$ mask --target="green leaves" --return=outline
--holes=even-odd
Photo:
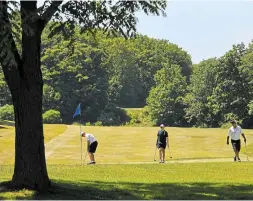
[[[155,124],[159,124],[163,123],[171,125],[185,125],[184,114],[184,106],[182,100],[185,95],[186,91],[186,79],[181,75],[180,71],[181,71],[179,66],[175,65],[170,66],[170,64],[167,64],[160,70],[155,74],[155,80],[156,84],[151,90],[149,95],[147,99],[147,106],[148,112],[151,117],[154,121]]]
[[[136,33],[136,25],[137,19],[135,16],[135,12],[143,10],[146,14],[161,15],[166,16],[164,11],[167,5],[167,1],[158,1],[160,2],[152,1],[94,1],[68,1],[58,8],[61,15],[54,15],[54,21],[60,23],[60,25],[53,28],[51,33],[54,34],[60,31],[66,32],[66,26],[73,30],[75,25],[81,26],[81,33],[87,32],[95,32],[98,30],[102,30],[109,34],[118,35],[124,36],[126,38],[133,37]],[[69,32],[72,36],[73,32]]]

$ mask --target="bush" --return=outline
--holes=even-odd
[[[98,126],[103,126],[102,122],[100,121],[98,121],[93,125]]]
[[[98,121],[102,122],[102,125],[109,126],[119,125],[123,124],[128,121],[129,121],[129,117],[127,115],[125,111],[120,108],[117,107],[113,104],[108,104],[105,109],[101,112],[99,117],[98,120]]]
[[[91,124],[92,123],[89,122],[85,123],[85,126],[91,126]]]
[[[221,126],[221,128],[228,129],[231,127],[231,123],[229,122],[225,123],[224,122]]]
[[[5,120],[14,121],[14,109],[12,105],[7,105],[9,104],[5,105],[2,107],[0,107],[0,118],[1,120]]]
[[[61,115],[59,111],[55,110],[50,110],[46,111],[43,115],[43,121],[44,123],[53,124],[62,123]]]
[[[130,119],[130,121],[125,125],[131,126],[129,125],[135,126],[139,125],[140,126],[153,126],[154,124],[151,120],[147,107],[143,108],[127,108],[123,109],[125,110],[127,114]]]

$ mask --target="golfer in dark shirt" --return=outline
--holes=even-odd
[[[165,127],[162,123],[160,126],[161,130],[158,131],[157,138],[157,145],[156,143],[158,150],[159,148],[160,163],[164,163],[165,161],[165,152],[166,144],[169,148],[168,139],[168,132],[164,130],[164,126]]]

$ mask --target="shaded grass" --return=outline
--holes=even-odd
[[[39,194],[33,191],[24,190],[13,191],[0,185],[0,199],[253,199],[252,170],[252,163],[219,163],[185,164],[160,164],[126,165],[110,165],[82,166],[50,165],[48,168],[49,174],[53,182],[53,186],[50,192],[43,194]],[[0,181],[5,181],[9,180],[13,169],[11,166],[0,166]]]

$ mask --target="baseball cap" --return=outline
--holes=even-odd
[[[237,123],[236,120],[233,120],[229,122],[232,124],[236,124]]]
[[[81,137],[84,133],[85,135],[85,132],[80,132]]]
[[[164,124],[161,124],[160,127],[165,127]]]

